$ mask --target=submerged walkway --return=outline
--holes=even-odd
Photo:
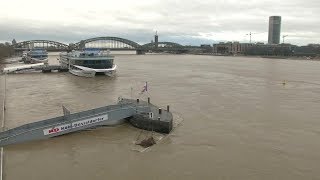
[[[173,120],[171,112],[162,110],[149,102],[142,101],[138,99],[135,100],[131,99],[120,99],[118,103],[114,105],[111,105],[71,114],[64,108],[65,115],[61,116],[23,125],[6,131],[0,132],[0,146],[5,146],[7,145],[25,142],[33,140],[45,139],[49,138],[98,126],[109,125],[114,125],[123,123],[126,119],[137,128],[164,133],[169,133],[172,129],[172,122]]]
[[[4,74],[5,73],[13,73],[23,71],[21,72],[28,70],[41,71],[45,73],[48,72],[56,71],[61,72],[65,72],[69,70],[68,67],[66,67],[59,65],[51,65],[42,63],[39,63],[35,64],[26,64],[18,66],[8,67],[7,67],[2,70]]]

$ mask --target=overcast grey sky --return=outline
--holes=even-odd
[[[320,43],[320,0],[248,0],[244,1],[236,0],[133,0],[13,0],[1,0],[0,7],[0,41],[11,41],[14,37],[18,41],[37,39],[43,39],[54,40],[67,43],[79,41],[83,39],[100,36],[116,36],[130,39],[139,43],[150,42],[157,29],[160,41],[173,41],[186,45],[190,44],[213,43],[221,41],[233,41],[248,42],[250,37],[245,35],[250,32],[254,32],[251,39],[255,42],[267,42],[268,17],[272,15],[282,15],[282,35],[288,35],[286,42],[294,44]]]

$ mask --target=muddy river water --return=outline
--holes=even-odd
[[[96,179],[209,179],[320,179],[320,62],[255,58],[183,55],[116,55],[115,61],[119,69],[115,78],[100,76],[93,78],[77,77],[67,72],[61,73],[37,73],[11,74],[7,76],[6,128],[12,128],[26,123],[62,115],[61,105],[66,106],[71,112],[75,112],[115,103],[119,96],[130,97],[132,86],[134,98],[147,80],[149,84],[149,95],[153,103],[163,107],[169,104],[172,111],[182,117],[183,121],[175,130],[156,145],[144,152],[132,151],[133,143],[141,131],[127,124],[111,127],[104,127],[91,131],[83,131],[47,140],[24,143],[5,147],[4,165],[4,176],[6,180],[30,179],[34,180],[53,179],[66,180],[75,179],[79,180]],[[50,63],[58,63],[56,54],[50,54]],[[0,76],[1,80],[1,95],[3,95],[4,76]]]

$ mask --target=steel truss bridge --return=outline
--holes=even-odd
[[[189,47],[183,46],[177,43],[171,42],[165,42],[149,43],[141,45],[136,42],[126,39],[118,37],[97,37],[88,39],[72,44],[71,42],[69,45],[55,41],[47,40],[32,40],[19,42],[12,45],[16,51],[21,51],[30,49],[38,47],[46,49],[48,51],[58,51],[79,50],[85,48],[98,48],[104,50],[111,49],[109,50],[128,51],[132,50],[137,52],[137,54],[142,54],[149,51],[156,52],[165,52],[163,51],[178,53],[188,52]]]
[[[28,40],[30,41],[25,41],[19,42],[13,45],[16,51],[22,50],[26,50],[36,48],[43,48],[49,51],[62,51],[67,50],[69,46],[66,44],[54,41],[46,40]]]

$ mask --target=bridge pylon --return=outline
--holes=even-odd
[[[144,55],[146,51],[142,49],[137,49],[136,52],[137,55]]]

